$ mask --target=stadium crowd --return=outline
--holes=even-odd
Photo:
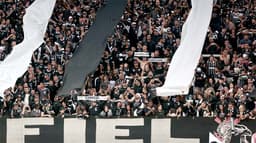
[[[128,0],[127,6],[119,23],[115,28],[115,32],[107,39],[105,50],[100,63],[95,72],[86,77],[84,89],[74,89],[69,96],[56,95],[56,91],[62,84],[63,75],[65,70],[64,66],[72,56],[79,43],[86,33],[96,16],[96,11],[105,4],[102,0],[66,0],[65,3],[58,1],[49,25],[45,38],[45,43],[36,50],[32,57],[32,61],[27,71],[18,81],[14,89],[7,89],[0,99],[0,115],[13,118],[28,117],[59,117],[76,116],[82,118],[86,118],[90,116],[103,117],[142,117],[146,116],[167,117],[233,117],[242,120],[256,118],[256,95],[252,93],[255,89],[256,81],[256,2],[252,0],[214,0],[214,6],[211,23],[208,31],[202,56],[195,72],[194,80],[189,95],[180,95],[169,97],[156,97],[155,88],[163,84],[168,68],[168,64],[180,43],[182,26],[189,12],[190,6],[186,0]],[[1,21],[0,28],[1,33],[0,54],[2,59],[11,52],[12,47],[22,41],[21,28],[23,11],[33,0],[28,0],[23,2],[10,0],[1,3],[0,16]],[[81,96],[89,96],[100,97],[105,100],[79,100]]]

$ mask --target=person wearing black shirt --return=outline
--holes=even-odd
[[[89,115],[94,116],[98,116],[98,115],[100,111],[98,106],[96,102],[97,101],[92,101],[90,106],[89,109]]]
[[[206,80],[206,75],[202,70],[200,67],[196,69],[195,78],[195,87],[203,88]]]
[[[227,117],[229,117],[236,118],[237,116],[238,111],[237,110],[234,104],[235,103],[230,102],[228,105],[227,112]]]
[[[22,113],[21,107],[18,106],[18,104],[14,104],[14,105],[11,111],[11,117],[14,118],[21,118],[21,111]]]

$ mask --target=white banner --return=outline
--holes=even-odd
[[[80,100],[78,101],[82,100],[87,101],[85,100],[90,101],[101,101],[99,100],[106,101],[107,100],[107,96],[77,96],[77,100]]]
[[[211,17],[213,5],[213,0],[192,0],[192,8],[186,21],[183,27],[181,42],[179,47],[175,53],[169,67],[165,82],[162,87],[156,88],[157,96],[170,96],[182,94],[188,94],[190,86],[192,82],[196,67],[199,61],[202,50],[207,32]]]
[[[26,71],[31,60],[32,55],[35,49],[37,49],[44,41],[43,39],[47,28],[48,22],[52,14],[56,0],[36,0],[26,9],[26,13],[23,18],[23,22],[24,40],[19,44],[13,47],[13,51],[12,52],[4,61],[0,63],[0,95],[2,96],[4,90],[10,87],[14,86],[15,83],[18,77],[19,78]]]
[[[134,55],[136,57],[150,57],[150,56],[149,52],[135,52]]]
[[[167,62],[167,58],[149,58],[148,61],[151,62]]]

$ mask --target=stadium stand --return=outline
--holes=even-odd
[[[180,42],[181,29],[189,11],[189,6],[186,0],[129,0],[120,22],[115,28],[115,32],[107,39],[104,53],[96,71],[85,78],[85,87],[72,90],[68,96],[56,95],[57,90],[63,85],[64,66],[72,57],[80,42],[96,18],[96,11],[106,3],[101,0],[86,1],[66,0],[65,3],[58,1],[49,24],[44,44],[36,50],[32,57],[31,65],[25,74],[17,82],[15,88],[6,90],[4,96],[0,98],[0,115],[13,118],[30,117],[59,117],[76,116],[80,118],[86,118],[90,116],[103,117],[142,117],[146,116],[167,117],[234,117],[243,120],[256,118],[256,102],[255,98],[256,74],[256,3],[252,0],[225,0],[215,1],[211,22],[205,43],[203,54],[195,74],[194,81],[189,94],[169,97],[156,97],[155,88],[161,86],[164,82],[169,63]],[[25,7],[29,6],[34,1],[30,0],[20,2],[10,0],[1,3],[0,16],[1,21],[0,28],[0,57],[2,61],[10,53],[13,46],[22,41],[21,26]]]

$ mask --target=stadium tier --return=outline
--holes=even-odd
[[[104,125],[107,120],[121,118],[131,122],[126,125],[120,119],[120,123],[131,130],[131,134],[121,134],[115,139],[123,139],[122,136],[129,136],[136,139],[141,138],[145,141],[137,140],[133,142],[155,142],[152,133],[159,134],[150,129],[166,123],[169,129],[168,133],[178,129],[177,125],[185,125],[190,121],[195,125],[188,125],[190,132],[192,128],[197,128],[205,132],[195,132],[190,135],[185,132],[183,136],[179,130],[170,137],[190,139],[186,141],[204,143],[210,139],[214,142],[238,142],[237,140],[248,142],[250,137],[254,138],[256,113],[256,0],[107,0],[0,0],[0,118],[0,143],[8,140],[8,133],[10,122],[18,122],[25,126],[28,122],[26,117],[39,118],[37,125],[48,125],[57,126],[53,131],[66,130],[64,126],[69,126],[67,117],[85,119],[80,125],[79,119],[76,126],[85,125],[84,131],[94,130],[93,139],[83,138],[82,142],[95,142],[103,140],[97,132],[98,128],[97,123]],[[200,6],[200,1],[210,5],[203,10]],[[172,142],[172,139],[156,140],[160,142]],[[142,133],[139,134],[137,130],[128,126],[137,126]],[[200,122],[210,125],[206,127],[200,127]],[[46,129],[42,126],[42,133],[44,137]],[[135,118],[139,120],[136,124],[131,121]],[[38,139],[26,139],[29,143]],[[10,138],[9,142],[14,143],[15,139]],[[117,135],[113,132],[109,132],[110,136]],[[151,134],[152,139],[147,138],[147,134]],[[240,134],[236,139],[231,137]],[[117,129],[114,124],[111,128]],[[26,138],[24,133],[22,139]]]

